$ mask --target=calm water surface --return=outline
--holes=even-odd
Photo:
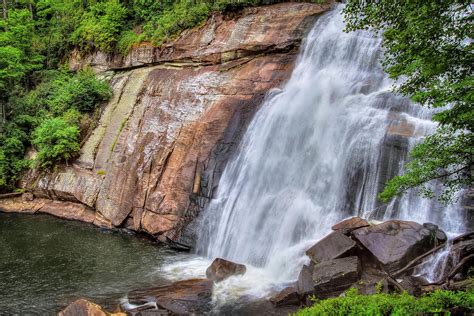
[[[150,241],[133,235],[100,229],[88,224],[62,220],[45,215],[0,214],[0,314],[31,314],[44,315],[54,314],[78,298],[85,297],[110,308],[116,306],[129,290],[170,283],[160,272],[160,266],[178,260],[180,256],[165,247],[159,247]]]

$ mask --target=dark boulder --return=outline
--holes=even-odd
[[[313,270],[311,266],[304,265],[301,270],[298,277],[297,286],[296,284],[297,291],[301,296],[305,295],[312,294],[314,289],[313,282],[312,278]]]
[[[382,292],[386,293],[389,292],[388,287],[386,280],[387,274],[384,272],[372,267],[364,265],[362,259],[361,262],[362,267],[360,280],[353,286],[357,289],[360,294],[369,295],[374,294],[378,292]]]
[[[337,231],[341,231],[345,234],[348,234],[354,230],[359,228],[364,227],[370,226],[369,222],[366,220],[356,216],[344,220],[332,226],[332,230]]]
[[[299,305],[300,303],[300,299],[298,295],[297,290],[293,287],[287,287],[269,300],[277,307],[292,305]]]
[[[314,263],[319,263],[327,260],[339,258],[345,256],[347,256],[356,251],[357,245],[355,241],[345,235],[340,231],[336,231],[331,233],[319,241],[309,249],[306,251],[306,255],[308,255]]]
[[[376,259],[387,272],[393,272],[403,267],[409,262],[424,253],[435,247],[438,243],[436,236],[439,228],[429,226],[428,228],[415,222],[396,220],[390,220],[374,226],[360,228],[352,232],[353,238],[360,242]]]
[[[436,232],[435,236],[436,240],[440,243],[443,243],[447,241],[448,239],[446,233],[441,230],[440,230],[438,226],[432,223],[424,223],[423,226],[424,227],[433,232]]]
[[[238,264],[221,258],[216,258],[211,265],[207,268],[206,273],[206,277],[211,280],[217,283],[224,280],[229,277],[235,275],[241,275],[245,274],[246,270],[246,266],[242,264]]]
[[[129,303],[136,305],[142,305],[149,304],[154,301],[159,309],[164,309],[174,314],[208,313],[211,309],[211,305],[213,282],[206,279],[192,279],[190,280],[180,281],[167,286],[133,291],[128,294]]]
[[[418,276],[406,276],[401,279],[397,281],[403,289],[407,291],[409,293],[407,294],[418,296],[422,294],[422,287],[428,284],[427,280],[422,277]]]
[[[319,298],[325,298],[337,296],[349,288],[360,279],[361,267],[359,258],[355,256],[347,257],[325,261],[314,266],[312,278],[314,286],[314,294]]]

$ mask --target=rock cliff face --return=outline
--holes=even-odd
[[[82,147],[80,156],[74,163],[47,174],[30,174],[24,180],[24,186],[34,193],[41,206],[35,206],[35,201],[9,200],[0,202],[0,208],[11,210],[47,211],[52,204],[47,200],[65,201],[64,209],[76,204],[87,210],[89,223],[91,211],[96,213],[94,223],[143,231],[162,240],[178,239],[183,228],[213,196],[222,170],[228,158],[235,148],[246,125],[261,103],[268,91],[281,85],[291,74],[296,51],[305,33],[318,15],[330,8],[330,3],[323,5],[304,3],[284,3],[275,5],[246,9],[234,16],[214,15],[202,26],[185,32],[174,42],[158,47],[147,44],[134,48],[127,57],[106,55],[99,52],[85,57],[73,56],[70,65],[73,70],[89,64],[98,72],[111,76],[114,97],[103,109],[98,125]],[[73,209],[65,209],[63,217],[77,218]],[[53,208],[59,208],[56,201]]]

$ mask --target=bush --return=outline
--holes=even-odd
[[[29,166],[29,161],[24,159],[24,143],[27,139],[27,134],[14,124],[10,123],[4,126],[4,133],[0,135],[0,188],[14,189],[14,181],[18,180],[22,171]]]
[[[23,101],[28,108],[47,109],[51,113],[55,115],[61,115],[70,109],[75,109],[81,112],[88,112],[93,110],[98,103],[108,100],[112,96],[112,91],[107,82],[97,79],[94,73],[90,70],[84,70],[74,74],[64,71],[55,71],[48,74],[46,79],[36,89],[32,91],[25,97]]]
[[[121,34],[117,44],[118,51],[124,55],[131,49],[133,45],[138,43],[142,41],[142,36],[139,34],[137,34],[133,31],[126,31]]]
[[[356,289],[351,289],[345,293],[345,296],[318,301],[311,307],[303,309],[297,312],[295,316],[334,315],[421,315],[428,313],[431,314],[449,315],[451,311],[455,310],[466,313],[474,309],[474,292],[461,292],[443,291],[439,290],[417,298],[406,293],[400,294],[388,294],[360,295]]]
[[[54,163],[65,160],[66,161],[75,156],[81,148],[78,140],[80,132],[78,126],[72,126],[63,118],[59,117],[45,120],[33,133],[33,138],[32,142],[36,147],[38,151],[37,158],[40,167],[46,168],[51,167]]]

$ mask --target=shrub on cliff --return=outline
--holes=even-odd
[[[81,121],[87,121],[90,112],[94,111],[97,105],[109,99],[113,93],[107,82],[100,80],[89,70],[80,71],[76,74],[61,70],[62,71],[46,71],[41,74],[42,80],[35,88],[26,93],[21,91],[16,95],[11,95],[7,109],[10,113],[7,122],[2,126],[4,130],[0,134],[0,190],[12,190],[22,171],[30,166],[30,161],[24,158],[26,147],[33,144],[38,149],[37,166],[44,167],[50,167],[56,162],[71,159],[79,150]]]
[[[79,140],[79,128],[76,126],[72,126],[63,118],[59,117],[45,120],[33,133],[33,139],[32,143],[38,148],[37,160],[40,166],[45,168],[50,167],[55,163],[61,161],[66,161],[75,156],[80,149]]]
[[[449,315],[455,311],[462,314],[474,311],[474,291],[463,292],[443,291],[439,290],[417,298],[406,293],[400,294],[389,294],[359,295],[356,289],[351,289],[342,297],[333,298],[314,302],[314,306],[300,310],[295,316],[335,315],[420,315],[430,314],[443,315]]]

